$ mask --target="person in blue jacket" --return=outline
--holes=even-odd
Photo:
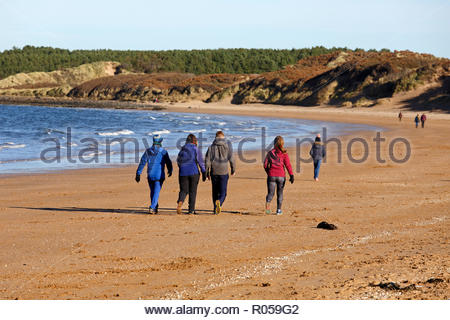
[[[179,167],[179,180],[180,190],[177,205],[177,214],[182,214],[182,205],[189,193],[189,201],[188,214],[195,214],[195,205],[198,185],[200,177],[200,171],[202,175],[202,182],[206,181],[206,173],[204,161],[201,153],[197,146],[197,137],[193,134],[189,134],[184,145],[179,152],[177,159],[177,163]]]
[[[159,135],[153,135],[153,145],[145,151],[141,158],[136,174],[135,180],[139,183],[140,181],[140,176],[145,166],[147,165],[147,177],[150,190],[150,196],[151,204],[149,208],[149,214],[158,214],[158,202],[160,193],[165,177],[165,166],[167,166],[168,174],[169,178],[172,175],[173,169],[172,163],[167,151],[162,146],[163,138]]]

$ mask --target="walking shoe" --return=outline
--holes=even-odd
[[[148,214],[155,214],[155,216],[158,212],[157,209],[152,209],[154,208],[149,207]]]
[[[265,209],[265,213],[267,214],[271,214],[270,205],[270,203],[268,202],[266,202]]]
[[[282,210],[281,209],[277,209],[276,214],[278,215],[282,215]]]
[[[180,214],[178,215],[182,214],[182,209],[183,201],[182,203],[181,201],[177,203],[177,208],[176,210],[177,214]]]
[[[220,214],[221,212],[221,208],[220,201],[218,200],[216,200],[215,204],[216,208],[215,206],[215,212],[213,213],[217,214]]]
[[[189,215],[193,215],[198,214],[194,211],[189,211],[188,213]]]

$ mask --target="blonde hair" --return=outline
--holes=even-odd
[[[274,147],[279,150],[283,153],[286,153],[287,151],[284,147],[284,140],[282,136],[277,136],[274,140]]]

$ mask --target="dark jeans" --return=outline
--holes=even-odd
[[[314,179],[318,178],[321,164],[322,160],[315,160],[314,163]]]
[[[282,206],[283,196],[283,190],[285,185],[286,179],[285,177],[268,177],[267,180],[267,185],[268,193],[266,197],[266,202],[270,203],[272,200],[275,194],[275,189],[277,192],[277,209],[281,210]]]
[[[423,129],[424,127],[425,121],[421,121],[421,125]]]
[[[197,175],[185,176],[179,176],[179,180],[180,190],[178,200],[178,202],[184,202],[187,195],[189,194],[189,212],[193,212],[195,211],[195,207],[197,191],[199,180],[200,175],[198,173]]]
[[[228,174],[224,175],[213,175],[211,176],[212,188],[212,197],[214,206],[214,210],[216,206],[215,204],[216,200],[219,200],[221,206],[224,202],[227,194],[227,186],[229,178]]]

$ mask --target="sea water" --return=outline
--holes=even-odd
[[[325,128],[328,137],[345,135],[357,131],[375,130],[380,129],[365,125],[296,119],[211,114],[137,110],[28,106],[0,105],[0,174],[39,172],[46,172],[50,170],[60,170],[111,166],[137,163],[141,154],[152,142],[152,136],[159,133],[164,139],[163,145],[172,157],[176,156],[187,135],[191,133],[202,139],[201,144],[203,154],[212,142],[216,131],[222,130],[230,141],[234,150],[258,150],[268,147],[276,135],[283,136],[287,145],[295,145],[296,139],[313,138]]]

